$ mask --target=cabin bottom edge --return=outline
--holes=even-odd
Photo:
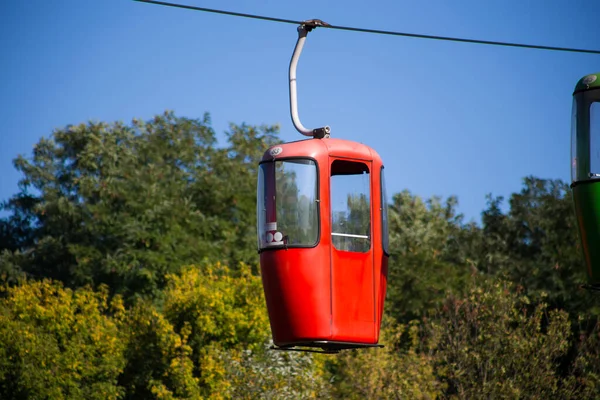
[[[340,350],[361,348],[365,348],[384,347],[383,345],[376,343],[347,342],[343,341],[315,340],[307,340],[303,341],[284,343],[275,343],[276,346],[283,350],[287,349],[291,349],[296,347],[300,347],[319,348],[325,350]]]

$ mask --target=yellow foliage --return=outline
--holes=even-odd
[[[220,264],[198,267],[191,266],[183,268],[180,273],[167,275],[167,285],[163,293],[160,312],[153,304],[140,302],[129,311],[123,329],[127,331],[130,344],[128,350],[128,365],[122,380],[129,396],[140,398],[175,399],[208,397],[213,398],[224,398],[231,388],[231,380],[227,373],[224,354],[231,351],[260,348],[270,334],[260,277],[252,276],[250,267],[241,265],[235,276],[228,268]]]
[[[221,350],[236,349],[256,349],[261,347],[270,334],[269,325],[260,277],[252,275],[250,267],[242,264],[234,276],[228,268],[218,263],[200,268],[192,266],[183,269],[180,274],[167,276],[168,285],[164,292],[164,315],[177,327],[185,327],[193,345],[194,356],[198,364],[202,385],[207,393],[218,398],[229,389],[230,383],[225,377],[225,367],[222,359],[219,355]]]
[[[188,343],[189,327],[184,326],[179,333],[175,331],[174,326],[150,303],[140,302],[130,309],[127,317],[124,321],[123,331],[127,333],[129,345],[127,350],[128,364],[121,380],[129,397],[138,398],[147,398],[151,396],[157,399],[200,399],[199,379],[194,376],[194,364],[192,358],[192,349]]]
[[[385,348],[355,350],[342,353],[337,359],[332,360],[334,374],[332,378],[334,382],[334,393],[338,398],[357,399],[386,399],[390,398],[423,399],[432,399],[439,398],[442,394],[442,387],[436,378],[433,367],[432,356],[418,351],[420,343],[419,338],[419,327],[415,321],[410,326],[398,325],[390,319],[386,318],[382,329],[380,342],[384,344]],[[401,349],[397,347],[403,335],[408,335],[408,348]]]
[[[250,267],[242,264],[239,269],[239,276],[233,276],[227,267],[218,263],[200,269],[193,266],[183,269],[179,275],[167,275],[168,284],[165,293],[164,314],[177,325],[187,321],[192,329],[192,336],[197,343],[203,345],[215,342],[226,348],[241,346],[254,347],[264,341],[270,334],[269,325],[260,277],[252,275]]]
[[[12,398],[93,399],[117,399],[121,393],[116,380],[125,366],[124,349],[125,343],[118,329],[117,319],[122,315],[123,305],[118,297],[109,304],[107,289],[103,287],[96,292],[86,288],[76,290],[64,289],[60,284],[43,281],[39,282],[24,282],[21,286],[3,289],[3,297],[0,303],[0,393],[11,393]]]

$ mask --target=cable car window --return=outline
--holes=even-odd
[[[369,252],[371,242],[370,223],[371,214],[370,209],[370,178],[368,166],[363,163],[339,160],[335,160],[331,166],[331,176],[330,180],[331,190],[332,243],[336,249],[345,251],[360,252]]]
[[[578,132],[580,128],[578,108],[578,99],[579,95],[573,99],[572,113],[571,134],[571,178],[573,182],[580,180],[581,178],[579,171],[581,161],[578,157],[579,148],[583,145],[578,142],[582,139],[578,139]]]
[[[590,105],[590,173],[590,177],[596,179],[600,178],[600,103],[595,102]]]
[[[260,164],[258,184],[257,219],[258,227],[259,249],[274,246],[313,246],[317,244],[319,231],[317,192],[317,170],[315,161],[303,159],[290,159],[286,160]]]
[[[258,248],[261,249],[264,245],[266,234],[266,220],[267,198],[269,197],[266,191],[265,183],[268,179],[268,166],[265,164],[259,166],[258,172],[257,195],[257,228]]]
[[[381,196],[382,234],[382,243],[383,251],[387,254],[389,254],[389,239],[388,216],[388,208],[387,193],[386,189],[385,180],[384,168],[382,165],[381,170]]]

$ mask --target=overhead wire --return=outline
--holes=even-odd
[[[561,47],[507,42],[472,39],[452,37],[392,31],[345,26],[331,25],[318,26],[321,28],[355,32],[407,37],[425,39],[488,45],[555,51],[594,54],[600,54],[600,50],[572,48],[570,47]],[[154,0],[133,0],[139,2],[191,10],[261,20],[273,22],[300,25],[306,21],[292,20],[252,14],[221,10],[194,6]]]

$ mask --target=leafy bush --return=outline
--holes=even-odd
[[[45,281],[27,282],[17,287],[5,289],[0,304],[0,391],[3,399],[45,398],[54,399],[116,399],[123,393],[116,380],[125,367],[124,338],[119,329],[119,321],[123,316],[124,311],[122,303],[118,297],[109,304],[107,288],[102,288],[96,292],[84,288],[74,291],[62,288],[62,285]]]
[[[415,321],[408,325],[399,325],[389,318],[384,323],[380,342],[384,344],[384,348],[354,350],[342,353],[338,358],[331,361],[333,373],[333,392],[336,398],[345,399],[382,399],[397,398],[426,399],[435,398],[441,395],[443,387],[434,374],[433,361],[432,355],[421,351],[420,332],[420,327]]]
[[[318,356],[308,353],[274,351],[269,349],[273,343],[269,341],[261,348],[254,350],[230,351],[221,353],[221,358],[225,368],[225,379],[231,384],[227,392],[227,397],[238,399],[299,399],[326,398],[330,397],[330,385],[326,379],[322,366],[323,360]]]
[[[559,371],[559,360],[566,355],[570,346],[571,330],[567,313],[558,310],[548,311],[545,303],[532,305],[527,297],[517,292],[509,282],[496,280],[472,287],[465,298],[448,298],[441,311],[429,322],[431,344],[435,351],[435,362],[437,373],[448,386],[448,395],[460,398],[557,398],[561,382]]]

